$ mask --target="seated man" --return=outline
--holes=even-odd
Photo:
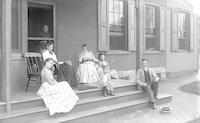
[[[136,81],[137,83],[142,89],[144,91],[147,93],[150,100],[151,105],[152,103],[152,108],[155,109],[156,107],[156,102],[155,102],[157,98],[158,90],[159,83],[158,85],[158,83],[159,79],[156,74],[154,70],[148,67],[148,60],[146,59],[142,59],[142,63],[143,67],[137,71]]]
[[[48,58],[50,58],[54,60],[56,68],[55,66],[55,72],[58,76],[58,80],[56,81],[67,81],[70,85],[71,86],[73,87],[77,85],[78,84],[77,81],[75,70],[73,67],[71,62],[69,61],[63,62],[59,62],[58,63],[57,58],[54,52],[53,51],[53,43],[49,42],[48,41],[46,48],[48,49],[42,52],[42,56],[44,61]]]

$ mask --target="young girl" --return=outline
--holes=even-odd
[[[79,99],[75,92],[72,89],[66,81],[59,82],[59,83],[55,80],[52,72],[51,69],[52,68],[54,64],[54,60],[50,58],[48,58],[45,60],[44,67],[41,72],[41,78],[42,84],[40,88],[37,93],[37,95],[41,96],[46,106],[49,109],[50,115],[56,114],[54,113],[68,112],[72,109]]]
[[[100,53],[98,56],[99,62],[100,60],[99,65],[98,71],[100,78],[100,87],[102,87],[104,96],[105,96],[109,95],[114,96],[113,91],[114,90],[113,87],[113,83],[111,81],[110,71],[110,67],[107,61],[105,61],[105,57],[103,53]]]
[[[102,74],[101,80],[102,84],[101,82],[103,89],[102,87],[103,91],[104,96],[105,96],[109,95],[114,96],[113,91],[114,91],[113,84],[111,81],[110,70],[108,66],[107,65],[102,67],[103,71],[103,76]]]

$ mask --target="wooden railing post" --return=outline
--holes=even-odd
[[[10,94],[10,76],[11,56],[11,6],[12,0],[3,0],[3,18],[3,49],[3,80],[5,92],[6,107],[6,111],[9,112],[11,111]]]

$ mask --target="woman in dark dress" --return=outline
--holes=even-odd
[[[77,80],[75,71],[74,67],[73,67],[71,62],[69,61],[62,62],[58,62],[57,58],[54,52],[53,51],[53,44],[52,42],[48,42],[46,48],[46,49],[47,50],[43,51],[42,56],[44,61],[48,58],[50,58],[54,60],[55,64],[54,66],[56,66],[54,72],[55,70],[55,72],[58,76],[58,81],[66,81],[71,85],[69,86],[75,87],[77,84]]]

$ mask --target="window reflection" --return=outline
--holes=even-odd
[[[110,1],[109,6],[109,15],[110,13],[109,17],[110,31],[113,32],[121,32],[123,31],[124,21],[124,5],[123,0],[110,0],[109,3]]]
[[[155,27],[155,7],[147,6],[146,7],[146,33],[149,34],[154,34],[155,33],[155,29],[154,31]]]

